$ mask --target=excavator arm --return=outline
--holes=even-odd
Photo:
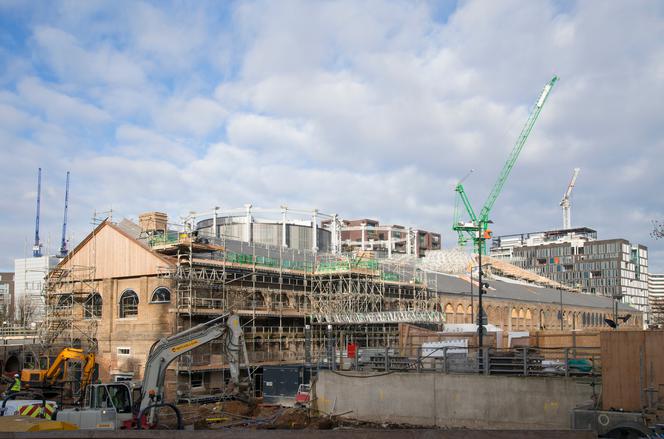
[[[58,355],[47,371],[44,377],[44,381],[51,385],[54,385],[60,376],[64,374],[66,362],[70,360],[79,361],[85,365],[84,368],[83,377],[85,377],[85,369],[87,368],[94,369],[94,361],[95,359],[94,354],[85,355],[82,349],[74,348],[64,348]],[[90,362],[90,357],[92,358]]]
[[[95,354],[91,353],[87,355],[85,364],[84,365],[82,374],[81,379],[81,389],[85,389],[85,387],[91,383],[95,369]]]
[[[169,364],[180,356],[196,348],[226,335],[225,340],[228,359],[230,365],[231,383],[239,387],[239,360],[242,332],[238,316],[228,313],[214,319],[196,326],[185,331],[157,341],[151,348],[145,367],[141,395],[140,407],[141,411],[152,404],[158,402],[163,402],[165,372]]]

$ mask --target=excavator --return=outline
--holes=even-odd
[[[85,389],[91,382],[96,371],[95,354],[91,352],[86,354],[82,349],[68,347],[63,349],[51,363],[47,369],[23,369],[21,373],[21,382],[28,385],[32,388],[49,389],[64,383],[68,378],[70,364],[71,360],[82,364],[80,383],[80,390]],[[47,366],[49,361],[49,357],[45,357],[40,362]]]
[[[244,350],[244,362],[248,365],[247,351],[240,348],[244,340],[238,315],[227,313],[216,318],[155,342],[149,352],[145,365],[141,387],[132,388],[130,384],[122,382],[91,384],[87,387],[82,406],[58,411],[56,415],[57,420],[77,425],[79,429],[100,430],[113,430],[154,427],[156,423],[156,409],[165,406],[170,407],[175,413],[179,424],[181,424],[180,412],[174,404],[167,403],[164,399],[164,383],[166,370],[169,364],[183,354],[219,338],[223,338],[231,377],[229,388],[234,397],[246,396],[250,383],[240,383],[240,352]]]

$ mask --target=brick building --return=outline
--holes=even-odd
[[[64,345],[79,344],[89,349],[97,349],[101,380],[141,379],[147,353],[155,341],[231,310],[239,315],[244,328],[247,354],[254,374],[260,378],[261,367],[270,364],[302,364],[305,359],[304,344],[305,324],[313,327],[312,355],[314,362],[326,347],[322,337],[326,329],[320,310],[333,301],[336,293],[347,303],[361,299],[364,310],[408,315],[409,310],[418,309],[453,323],[470,322],[475,314],[477,284],[464,277],[430,272],[423,278],[421,269],[412,266],[410,273],[382,270],[378,261],[360,258],[336,266],[317,255],[227,240],[223,241],[146,229],[124,219],[118,224],[104,222],[91,233],[50,273],[46,289],[48,310],[47,331],[54,350]],[[613,303],[609,298],[578,294],[492,278],[484,300],[488,322],[507,331],[531,331],[560,329],[561,321],[565,330],[602,327],[603,318],[610,315]],[[166,375],[168,399],[194,400],[213,394],[224,388],[228,374],[220,343],[215,342],[197,349],[170,365]],[[350,338],[363,347],[396,346],[400,320],[391,323],[335,324],[335,333],[341,349]],[[637,325],[643,320],[639,313],[623,306],[620,310],[634,314],[629,325]]]

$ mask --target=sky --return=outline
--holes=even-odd
[[[572,225],[596,228],[600,238],[622,238],[648,246],[651,271],[664,272],[664,242],[651,238],[652,220],[664,218],[664,122],[664,2],[631,0],[547,1],[237,1],[0,1],[0,270],[13,270],[13,259],[29,255],[34,238],[37,168],[43,169],[40,239],[54,252],[60,247],[66,171],[71,171],[68,235],[70,249],[90,231],[94,213],[112,209],[114,219],[137,218],[142,211],[164,211],[174,223],[189,212],[242,206],[314,208],[349,219],[366,217],[442,233],[444,248],[457,245],[452,229],[456,182],[474,168],[464,184],[476,211],[480,211],[544,84],[555,74],[560,77],[491,214],[495,235],[562,228],[561,198],[575,167],[582,168],[572,195]]]

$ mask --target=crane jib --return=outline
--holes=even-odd
[[[487,230],[487,226],[490,221],[489,218],[490,213],[519,156],[550,93],[553,87],[558,80],[558,77],[554,75],[552,79],[545,85],[536,102],[507,160],[479,214],[476,216],[460,181],[455,189],[460,199],[462,200],[467,213],[472,221],[468,222],[459,221],[458,215],[458,204],[455,205],[455,216],[453,229],[459,233],[459,245],[464,245],[467,240],[462,233],[466,233],[477,243],[482,241],[487,238],[480,237],[478,233]]]

